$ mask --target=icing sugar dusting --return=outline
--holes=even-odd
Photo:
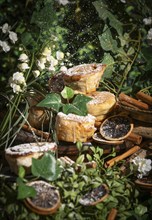
[[[70,75],[68,76],[75,75],[82,75],[89,74],[95,72],[101,71],[103,67],[103,66],[102,64],[98,64],[94,63],[92,64],[83,64],[73,67],[69,69],[65,72],[65,75]]]
[[[58,116],[61,117],[66,120],[69,120],[83,123],[86,122],[90,122],[94,123],[96,118],[93,116],[89,114],[86,116],[82,116],[76,115],[71,113],[67,115],[61,112],[60,113],[59,111]]]
[[[50,142],[52,143],[46,142],[39,142],[39,144],[35,143],[29,143],[17,145],[13,147],[7,148],[5,151],[6,154],[15,155],[24,155],[36,152],[46,152],[50,150],[55,150],[57,146],[55,142]]]

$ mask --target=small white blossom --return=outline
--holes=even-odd
[[[10,47],[6,41],[0,41],[0,45],[2,48],[4,52],[6,52],[10,51]]]
[[[24,76],[22,72],[17,72],[13,74],[12,82],[17,84],[21,84],[25,85],[26,84]]]
[[[119,0],[123,3],[126,3],[126,0]]]
[[[32,71],[33,74],[36,79],[40,74],[40,71],[39,70],[36,70]]]
[[[56,59],[52,56],[50,56],[50,65],[54,67],[55,66],[58,64],[58,60]]]
[[[14,45],[17,40],[18,40],[17,35],[15,32],[11,31],[9,31],[9,37],[10,39],[13,43]]]
[[[28,64],[26,63],[22,63],[18,65],[18,69],[19,67],[20,71],[24,71],[23,72],[28,69],[30,68]]]
[[[69,58],[70,54],[68,51],[66,54]]]
[[[42,55],[47,57],[47,56],[51,54],[51,48],[45,47],[42,53]]]
[[[152,23],[152,17],[147,17],[149,18],[144,18],[143,21],[144,24],[147,25],[151,25]]]
[[[60,51],[58,51],[57,50],[56,55],[57,60],[62,60],[64,57],[64,53]]]
[[[21,85],[18,85],[14,83],[13,85],[12,83],[13,92],[19,94],[17,93],[22,92],[22,90],[20,86]]]
[[[55,67],[50,65],[48,69],[50,71],[55,71]]]
[[[152,169],[151,160],[149,159],[142,158],[138,156],[136,157],[132,160],[132,161],[137,168],[138,172],[139,172],[138,177],[139,178],[143,178],[141,177],[147,175],[150,170]]]
[[[64,5],[68,4],[70,2],[67,0],[57,0],[59,4]]]
[[[152,40],[152,28],[150,28],[148,32],[147,37],[148,40]]]
[[[46,57],[41,57],[39,60],[41,64],[42,62],[44,65],[47,61]]]
[[[10,30],[10,26],[7,24],[9,23],[5,23],[2,27],[2,31],[4,34],[8,32]]]
[[[39,59],[37,62],[38,69],[40,70],[44,70],[45,68],[45,63],[41,62],[40,61]]]
[[[67,67],[66,66],[62,66],[60,69],[60,71],[65,72],[67,71]]]
[[[22,54],[21,54],[18,60],[20,60],[22,62],[28,62],[29,60],[28,56],[24,53]]]

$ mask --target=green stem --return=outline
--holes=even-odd
[[[139,43],[138,44],[137,51],[132,61],[130,62],[132,63],[128,63],[124,73],[124,75],[119,87],[117,92],[117,96],[119,94],[121,89],[123,85],[125,80],[126,80],[127,76],[130,71],[130,70],[134,63],[138,55],[140,49],[140,45],[141,35],[139,31],[138,41]]]

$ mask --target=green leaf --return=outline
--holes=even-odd
[[[18,178],[17,180],[18,186],[18,192],[17,199],[24,199],[28,197],[35,197],[36,195],[36,190],[31,186],[29,186],[25,184],[24,183],[21,179],[22,178]]]
[[[140,204],[135,208],[135,213],[141,216],[144,215],[147,211],[147,207],[144,206]]]
[[[111,27],[115,28],[115,29],[119,35],[122,35],[123,31],[122,23],[117,19],[116,15],[112,14],[109,10],[109,9],[105,3],[101,1],[99,2],[100,1],[96,1],[92,3],[96,9],[98,13],[100,18],[103,20],[104,20],[105,23],[107,23],[107,19],[108,19],[111,26]]]
[[[63,107],[63,112],[66,114],[72,113],[78,115],[82,116],[86,116],[88,112],[87,113],[87,108],[86,103],[91,100],[93,99],[89,97],[81,94],[78,94],[74,99],[72,103],[70,104],[65,104]]]
[[[64,99],[68,99],[68,100],[74,97],[74,90],[70,88],[65,86],[63,90],[62,89],[61,94]]]
[[[76,161],[77,164],[82,164],[84,161],[84,155],[83,154],[79,156]]]
[[[105,25],[103,32],[103,34],[98,36],[100,37],[99,38],[101,46],[103,49],[103,50],[108,51],[113,51],[111,52],[116,53],[118,51],[117,42],[117,41],[113,39],[111,32],[107,25]]]
[[[21,35],[21,40],[23,45],[26,46],[33,45],[31,46],[36,46],[36,44],[34,38],[33,38],[31,33],[25,32]]]
[[[72,103],[72,104],[80,110],[83,114],[81,115],[85,115],[83,116],[87,115],[88,111],[87,113],[87,105],[86,107],[87,102],[88,102],[93,99],[89,97],[81,94],[78,94],[74,99]]]
[[[61,169],[57,163],[55,156],[51,153],[45,153],[41,159],[38,159],[32,158],[32,168],[31,168],[33,176],[41,177],[49,181],[53,181],[57,179],[61,173]]]
[[[19,170],[18,174],[20,178],[24,178],[25,174],[25,170],[23,166],[19,166]]]
[[[72,104],[66,104],[62,107],[64,108],[62,109],[64,114],[68,114],[71,113],[82,116],[87,115],[85,114],[78,109],[80,108],[78,108]]]
[[[105,70],[102,78],[104,79],[106,76],[106,78],[110,78],[112,76],[113,70],[114,60],[112,56],[111,57],[110,53],[104,53],[104,57],[102,63],[105,64],[106,64],[106,69]]]
[[[31,24],[34,24],[38,26],[36,27],[39,27],[41,31],[49,31],[51,26],[53,23],[56,17],[56,15],[55,11],[53,7],[53,3],[51,2],[46,2],[45,4],[39,3],[42,1],[37,1],[36,9],[33,13],[31,20]]]
[[[55,111],[58,112],[62,105],[61,98],[59,94],[53,93],[49,93],[51,94],[47,94],[45,98],[46,99],[44,99],[36,105],[40,107],[45,107],[50,108]]]

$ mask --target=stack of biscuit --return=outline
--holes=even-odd
[[[83,64],[73,67],[69,69],[63,73],[63,78],[64,84],[74,90],[76,95],[77,93],[83,94],[92,98],[92,100],[87,103],[88,116],[77,116],[73,114],[66,115],[60,112],[57,114],[55,127],[58,140],[60,141],[64,141],[76,143],[78,141],[85,142],[91,138],[103,120],[107,117],[114,107],[116,103],[115,95],[107,91],[97,91],[101,79],[107,65],[92,63],[94,64]]]

